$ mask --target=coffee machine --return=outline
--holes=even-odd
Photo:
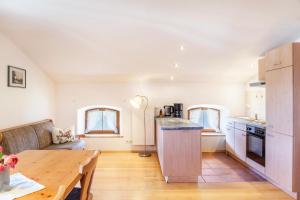
[[[174,111],[174,106],[166,105],[164,107],[164,116],[167,117],[173,117]]]
[[[177,118],[183,118],[183,104],[181,103],[174,103],[174,117]]]

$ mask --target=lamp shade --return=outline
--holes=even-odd
[[[130,100],[130,103],[134,108],[139,109],[141,107],[142,103],[143,100],[141,96],[138,96],[134,97],[134,98]]]

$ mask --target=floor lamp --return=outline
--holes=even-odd
[[[146,110],[148,106],[148,98],[145,96],[137,95],[132,99],[130,101],[131,104],[134,108],[139,109],[145,102],[144,115],[144,151],[140,153],[139,154],[140,157],[150,157],[151,155],[151,153],[149,152],[147,152],[146,145],[147,147],[146,138]]]

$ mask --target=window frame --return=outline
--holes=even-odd
[[[207,110],[209,109],[214,110],[218,112],[218,129],[221,130],[221,110],[219,109],[207,107],[194,107],[196,108],[192,108],[188,110],[188,118],[190,121],[190,114],[191,114],[190,112],[194,110]],[[202,131],[203,132],[218,132],[215,130],[207,128],[203,128]]]
[[[112,111],[116,112],[116,127],[118,131],[118,133],[113,132],[115,131],[107,130],[98,130],[86,131],[85,134],[111,134],[120,135],[120,111],[115,109],[108,108],[104,108],[98,107],[99,108],[94,108],[86,110],[85,113],[85,130],[87,130],[88,118],[88,113],[92,111],[98,110],[103,112],[104,111]]]

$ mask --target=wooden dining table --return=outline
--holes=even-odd
[[[53,199],[57,192],[60,185],[64,185],[66,187],[66,191],[65,196],[67,196],[78,182],[79,182],[81,178],[81,174],[79,172],[79,166],[85,162],[89,158],[93,155],[94,151],[84,150],[28,150],[22,152],[18,154],[19,161],[15,169],[12,170],[11,173],[21,173],[25,176],[45,186],[44,189],[22,197],[16,199],[19,200],[48,200]]]

